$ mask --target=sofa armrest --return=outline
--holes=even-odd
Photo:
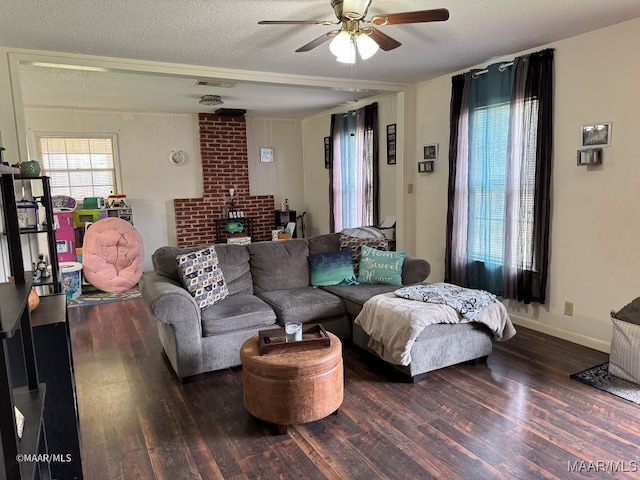
[[[181,283],[167,277],[159,275],[154,272],[145,272],[140,279],[139,285],[142,295],[152,314],[158,321],[172,325],[177,330],[191,331],[190,336],[197,335],[197,339],[202,336],[200,311],[194,299]]]
[[[405,256],[402,272],[402,281],[403,285],[409,285],[422,282],[428,278],[431,269],[429,262],[423,259],[411,256]]]

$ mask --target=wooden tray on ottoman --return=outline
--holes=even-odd
[[[331,343],[330,338],[321,324],[302,324],[302,341],[287,342],[284,327],[263,330],[259,331],[259,341],[262,354],[267,354],[276,350],[281,350],[304,346],[321,347],[329,347]]]

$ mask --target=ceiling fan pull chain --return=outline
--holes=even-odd
[[[356,73],[356,67],[357,59],[355,63],[350,64],[350,72],[351,76],[352,90],[354,95],[353,102],[356,103],[360,100],[357,97],[357,87],[356,82],[357,84]]]

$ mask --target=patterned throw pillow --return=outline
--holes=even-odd
[[[333,252],[308,256],[311,274],[311,282],[312,286],[348,285],[354,285],[358,284],[354,272],[351,252],[347,250],[341,250]]]
[[[201,250],[196,251],[177,256],[176,259],[178,271],[183,283],[196,302],[199,308],[202,309],[212,305],[226,298],[229,293],[224,279],[223,274],[218,265],[218,257],[213,247],[208,247]]]
[[[354,271],[357,277],[358,276],[359,270],[359,265],[361,253],[361,246],[365,245],[369,247],[381,250],[388,250],[388,240],[385,238],[363,238],[340,235],[340,247],[342,250],[346,249],[350,249],[352,253]]]
[[[402,269],[405,257],[405,252],[396,252],[376,250],[367,246],[362,246],[362,251],[360,261],[360,268],[358,278],[358,282],[366,284],[379,284],[394,285],[398,286],[402,285]]]

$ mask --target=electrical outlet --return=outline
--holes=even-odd
[[[564,308],[564,315],[569,316],[573,316],[573,310],[574,306],[573,302],[565,301]]]

